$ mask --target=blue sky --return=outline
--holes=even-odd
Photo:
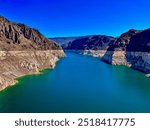
[[[36,28],[47,37],[68,36],[93,35],[91,34],[103,34],[107,35],[118,36],[122,33],[130,29],[143,29],[150,28],[150,0],[0,0],[0,14],[13,21],[27,24],[29,26]]]

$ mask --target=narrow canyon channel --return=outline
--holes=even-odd
[[[150,78],[148,78],[142,73],[124,66],[113,66],[102,62],[99,58],[95,58],[74,53],[70,52],[66,52],[66,57],[62,58],[56,65],[55,69],[51,70],[44,70],[43,74],[37,75],[27,76],[17,79],[19,82],[14,86],[8,88],[0,92],[0,112],[48,112],[52,113],[54,112],[59,113],[68,112],[72,112],[74,113],[79,112],[83,113],[88,112],[94,113],[99,112],[105,113],[120,112],[150,112]]]

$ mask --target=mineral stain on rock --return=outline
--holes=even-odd
[[[54,68],[56,63],[60,58],[64,56],[64,53],[61,47],[56,43],[51,40],[46,38],[37,30],[29,27],[23,24],[19,24],[12,22],[1,16],[0,17],[0,90],[2,90],[9,86],[13,85],[17,82],[15,79],[21,76],[22,76],[30,74],[38,74],[40,70],[42,70],[48,68]]]

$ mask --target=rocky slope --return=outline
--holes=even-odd
[[[109,45],[110,45],[117,39],[115,38],[110,36],[100,35],[96,35],[92,36],[88,36],[82,37],[78,39],[74,40],[71,42],[70,42],[66,45],[67,46],[63,45],[63,49],[78,50],[104,50],[108,49]]]
[[[99,36],[84,38],[76,40],[70,43],[71,44],[64,49],[68,49],[81,50],[80,53],[88,55],[91,55],[95,57],[100,57],[101,59],[102,60],[108,63],[115,65],[123,65],[128,66],[141,71],[147,74],[148,75],[150,75],[150,29],[145,30],[141,31],[142,30],[136,30],[132,29],[127,32],[122,34],[120,37],[116,38],[115,38],[108,36]]]
[[[148,76],[150,73],[150,48],[149,44],[150,40],[150,33],[149,29],[147,30],[142,31],[136,30],[130,30],[127,32],[123,34],[118,38],[116,42],[115,42],[109,47],[107,51],[101,59],[109,63],[116,65],[126,65],[131,67],[131,68],[139,70],[147,74]]]
[[[11,22],[5,18],[1,16],[0,17],[0,50],[6,50],[4,51],[15,50],[53,50],[60,50],[61,48],[60,46],[51,40],[50,40],[46,38],[37,30],[29,27],[23,24],[18,24]]]
[[[133,29],[129,30],[130,31],[124,33],[118,38],[117,38],[115,42],[109,46],[108,51],[112,51],[117,50],[115,51],[119,50],[123,50],[122,51],[126,50],[127,47],[130,43],[131,38],[135,35],[141,32],[140,30],[136,30]]]
[[[18,81],[14,80],[18,77],[30,74],[36,74],[40,72],[38,71],[48,68],[54,68],[55,64],[60,58],[64,56],[64,53],[61,47],[53,41],[46,38],[37,30],[29,27],[23,24],[19,24],[12,22],[1,16],[0,17],[0,90],[2,90],[7,87],[13,85]]]

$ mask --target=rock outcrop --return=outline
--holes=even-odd
[[[143,31],[137,30],[130,30],[127,32],[123,34],[110,46],[105,54],[102,58],[103,61],[105,61],[114,65],[124,65],[129,66],[134,69],[139,70],[147,74],[150,74],[150,37],[150,29],[148,29]]]
[[[22,76],[30,74],[38,74],[40,70],[42,70],[48,68],[54,68],[56,63],[60,58],[64,56],[64,53],[61,47],[56,43],[51,40],[46,38],[37,30],[29,27],[23,24],[19,24],[12,22],[1,16],[0,17],[0,90],[2,90],[9,86],[13,85],[17,82],[15,79],[21,76]]]

